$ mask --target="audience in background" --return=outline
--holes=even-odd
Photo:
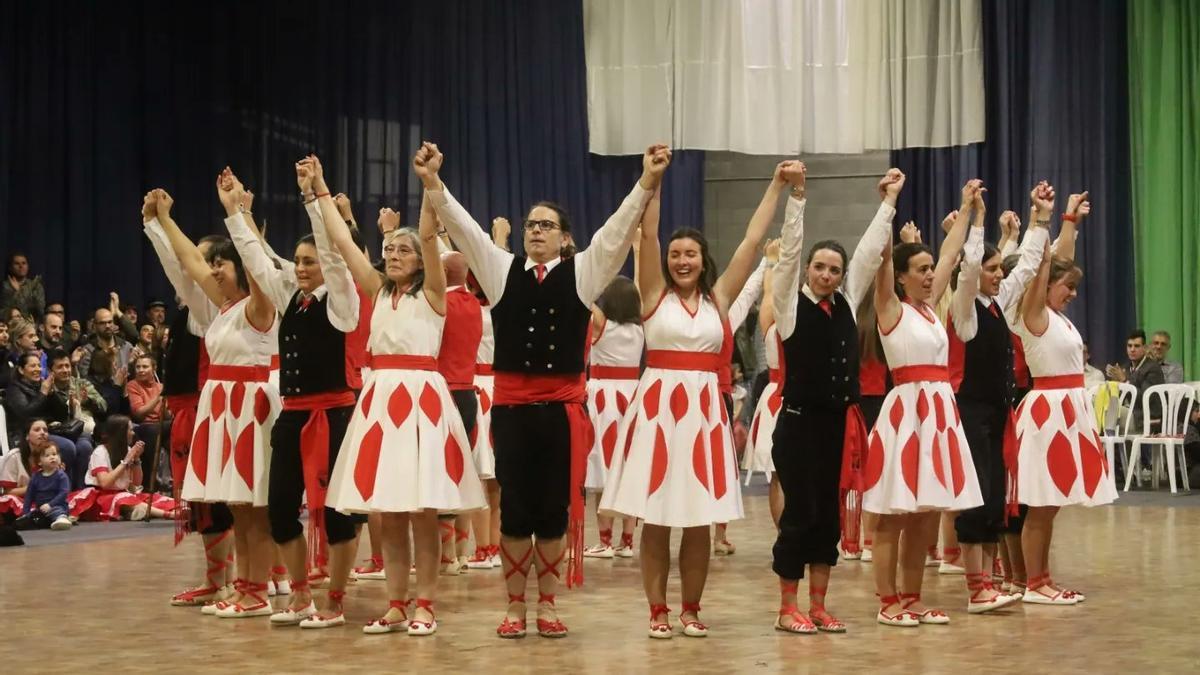
[[[125,370],[116,371],[112,357],[108,352],[101,350],[96,352],[94,357],[89,364],[85,377],[106,402],[106,413],[127,411],[128,407],[124,394],[124,387],[127,379]]]
[[[1159,330],[1153,334],[1150,345],[1151,356],[1160,362],[1165,384],[1180,384],[1186,381],[1182,365],[1177,362],[1169,361],[1168,357],[1171,346],[1171,336],[1166,330]]]
[[[1131,332],[1126,341],[1126,349],[1128,361],[1125,365],[1109,364],[1106,368],[1107,377],[1118,382],[1127,382],[1138,388],[1138,393],[1133,405],[1132,430],[1145,431],[1144,423],[1158,421],[1157,409],[1152,404],[1150,420],[1143,420],[1141,399],[1146,388],[1164,382],[1162,369],[1158,361],[1151,357],[1147,351],[1145,332],[1140,328]]]
[[[72,528],[72,522],[69,517],[67,498],[70,491],[69,480],[61,465],[57,448],[53,445],[44,445],[32,450],[32,463],[37,469],[31,472],[24,497],[24,513],[14,524],[17,529],[42,529],[65,530]]]
[[[0,322],[0,391],[7,389],[9,383],[11,382],[13,370],[15,369],[15,356],[11,352],[11,344],[9,330],[7,323]]]
[[[1104,373],[1090,363],[1090,351],[1088,343],[1084,342],[1083,347],[1084,369],[1084,383],[1085,387],[1089,388],[1096,385],[1103,384],[1106,380]]]
[[[137,425],[134,431],[136,436],[150,450],[141,456],[142,474],[148,478],[151,474],[154,448],[162,427],[162,418],[164,409],[162,395],[163,385],[158,380],[156,372],[156,361],[153,356],[146,354],[138,357],[134,363],[134,378],[127,383],[126,391],[130,412],[130,417]]]
[[[119,334],[113,312],[106,308],[100,308],[94,311],[93,319],[94,333],[84,348],[84,353],[79,363],[80,372],[91,374],[90,364],[97,352],[105,352],[111,357],[113,368],[111,378],[113,384],[123,388],[133,346]]]
[[[46,312],[40,326],[40,334],[39,339],[43,349],[47,352],[60,347],[66,347],[63,343],[64,333],[64,322],[62,316],[55,313]]]
[[[45,296],[41,277],[29,277],[29,259],[22,253],[18,252],[9,255],[7,275],[0,287],[0,308],[5,312],[17,310],[24,316],[33,320],[40,320],[45,310]],[[12,314],[7,314],[5,319],[10,319]]]
[[[147,306],[147,321],[156,328],[162,327],[166,325],[166,304],[160,300],[151,300]]]

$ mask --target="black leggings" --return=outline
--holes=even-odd
[[[491,421],[495,455],[495,476],[501,488],[500,529],[504,536],[519,538],[535,536],[541,539],[559,539],[567,530],[570,495],[570,427],[563,403],[544,404],[500,405],[493,407]]]
[[[272,538],[278,544],[287,543],[303,534],[303,527],[298,519],[305,488],[300,447],[301,435],[310,415],[310,411],[286,410],[281,412],[274,425],[271,438],[272,450],[268,494],[268,514]],[[365,516],[342,514],[326,506],[324,510],[325,530],[330,545],[352,540],[356,535],[356,525],[365,522]],[[328,466],[331,473],[353,411],[354,405],[326,410],[329,432]]]
[[[233,526],[233,517],[228,505],[222,502],[207,503],[197,502],[189,502],[189,531],[198,531],[203,535],[213,535],[229,531]]]
[[[461,418],[468,438],[472,437],[476,424],[478,401],[477,395],[473,389],[466,389],[462,390],[451,390],[450,394]]]
[[[804,409],[798,412],[785,408],[780,413],[772,439],[772,456],[784,497],[784,509],[781,515],[778,536],[773,548],[773,570],[780,578],[803,579],[807,564],[836,565],[838,558],[837,546],[840,538],[840,484],[846,412]]]

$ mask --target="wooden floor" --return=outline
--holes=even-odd
[[[772,631],[778,585],[769,568],[772,533],[765,497],[747,496],[747,519],[730,526],[738,554],[713,561],[702,614],[712,631],[707,639],[646,639],[646,610],[636,560],[587,561],[585,589],[560,594],[561,615],[572,631],[566,640],[499,640],[493,632],[503,612],[501,573],[497,569],[442,579],[437,606],[440,633],[428,638],[362,635],[359,626],[385,609],[383,582],[357,582],[347,595],[348,626],[318,631],[271,627],[266,619],[224,620],[202,616],[197,609],[169,607],[167,597],[200,575],[199,543],[190,539],[173,549],[165,526],[154,536],[0,550],[0,603],[7,639],[0,641],[0,662],[14,667],[7,672],[82,672],[100,667],[134,671],[202,672],[235,669],[244,672],[387,671],[441,668],[460,673],[527,672],[776,672],[868,673],[885,668],[910,673],[1020,673],[1195,672],[1200,669],[1200,641],[1196,637],[1196,589],[1200,587],[1200,507],[1142,506],[1064,510],[1056,526],[1052,568],[1061,579],[1089,596],[1085,604],[1073,607],[1021,606],[989,615],[967,616],[963,578],[927,573],[926,600],[949,611],[953,624],[900,630],[876,625],[870,564],[844,562],[835,568],[828,607],[850,625],[848,635],[795,636]],[[672,581],[669,604],[678,612],[678,578]]]

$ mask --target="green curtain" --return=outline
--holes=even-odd
[[[1139,319],[1147,332],[1164,328],[1170,332],[1173,345],[1170,358],[1182,362],[1188,380],[1200,380],[1200,170],[1200,0],[1139,0],[1129,3],[1129,68],[1132,163]]]

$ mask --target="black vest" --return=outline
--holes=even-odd
[[[202,338],[194,335],[188,330],[188,320],[190,313],[188,307],[182,307],[169,324],[169,336],[163,361],[163,395],[172,396],[195,394],[199,391],[199,366],[201,343]]]
[[[782,394],[784,404],[789,407],[802,408],[810,407],[830,411],[840,411],[860,401],[857,327],[847,299],[839,293],[835,296],[829,316],[818,304],[812,302],[802,293],[797,302],[796,326],[792,335],[782,341],[785,372]]]
[[[957,393],[958,397],[995,404],[1010,404],[1015,394],[1015,384],[1013,376],[1013,350],[1011,336],[1007,323],[997,303],[993,302],[1000,316],[995,315],[976,298],[975,307],[978,329],[974,338],[965,343],[963,363],[963,378]]]
[[[346,334],[332,325],[327,315],[328,293],[321,299],[314,297],[306,309],[301,310],[298,300],[300,292],[296,291],[281,319],[278,335],[280,358],[280,394],[284,397],[342,391],[349,388],[346,379]]]
[[[491,310],[495,337],[494,370],[539,375],[583,374],[585,366],[584,356],[591,311],[579,298],[576,286],[574,259],[563,260],[546,274],[541,284],[536,281],[536,269],[524,270],[525,258],[513,258],[502,299]]]

